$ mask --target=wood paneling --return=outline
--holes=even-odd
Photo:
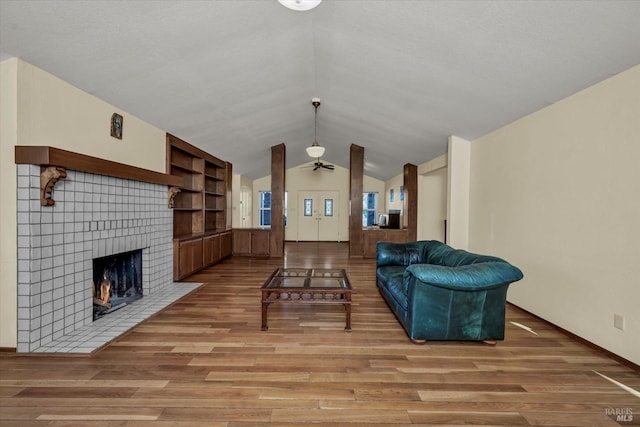
[[[271,231],[267,229],[259,229],[233,229],[233,241],[234,245],[233,254],[240,256],[269,256],[270,252],[270,235]]]
[[[337,305],[308,304],[275,305],[269,309],[269,331],[261,332],[260,286],[281,263],[282,259],[232,257],[189,278],[204,285],[93,355],[81,357],[58,354],[25,355],[0,352],[0,425],[46,426],[77,425],[88,426],[161,426],[232,427],[300,425],[313,422],[331,425],[382,425],[601,426],[634,425],[640,410],[639,399],[597,373],[640,390],[640,373],[613,360],[606,354],[577,342],[542,320],[508,305],[505,340],[493,346],[472,342],[429,342],[424,346],[413,345],[375,288],[375,260],[348,257],[348,243],[285,243],[286,267],[318,266],[347,269],[353,289],[352,333],[344,332],[344,309]],[[634,423],[616,422],[607,413],[613,409],[632,411]],[[514,325],[511,321],[531,328],[535,334]],[[529,286],[534,284],[517,283],[511,286]]]
[[[362,226],[363,192],[364,164],[364,148],[353,143],[350,148],[350,206],[349,229],[349,256],[354,257],[361,257],[363,254],[362,241]]]
[[[233,245],[233,232],[231,230],[224,232],[220,233],[220,250],[221,260],[232,255]]]
[[[44,146],[15,146],[15,163],[20,164],[49,165],[65,167],[67,169],[116,177],[141,181],[150,183],[181,187],[184,185],[182,179],[174,176],[90,156],[52,147]]]
[[[251,254],[251,240],[252,229],[234,229],[233,232],[234,237],[233,240],[233,254],[243,256]]]
[[[370,258],[376,258],[376,246],[377,242],[386,241],[400,243],[408,241],[408,230],[404,229],[365,229],[363,232],[363,257]]]

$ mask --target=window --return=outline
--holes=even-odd
[[[304,216],[308,216],[309,217],[313,215],[313,199],[304,199]]]
[[[285,191],[284,196],[284,224],[285,228],[287,227],[288,223],[288,192]]]
[[[259,226],[264,227],[271,226],[271,191],[259,191]]]
[[[271,226],[271,191],[259,191],[259,227],[267,227]],[[284,197],[284,221],[285,227],[287,226],[288,204],[288,194],[289,193],[285,192]]]
[[[327,217],[332,217],[333,215],[333,199],[324,199],[324,216]]]
[[[363,217],[362,221],[363,227],[371,226],[376,223],[376,219],[378,207],[378,192],[363,192]]]

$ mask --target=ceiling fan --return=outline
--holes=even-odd
[[[320,146],[317,141],[317,116],[318,108],[321,104],[319,98],[312,98],[311,103],[315,109],[314,128],[314,140],[312,146],[306,149],[308,156],[316,158],[316,162],[306,167],[313,167],[313,171],[321,169],[334,170],[335,166],[330,164],[325,164],[321,161],[321,157],[325,150],[325,148]]]
[[[322,168],[329,170],[334,170],[335,166],[331,164],[325,164],[320,160],[322,159],[317,159],[316,162],[309,166],[309,167],[313,166],[313,171],[315,171]]]

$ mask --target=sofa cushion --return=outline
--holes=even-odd
[[[387,292],[396,302],[398,306],[405,310],[407,309],[407,288],[405,280],[402,279],[405,272],[405,266],[386,266],[377,268],[378,285],[384,287]]]

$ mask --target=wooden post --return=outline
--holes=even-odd
[[[404,165],[404,197],[403,208],[404,214],[403,225],[407,230],[407,241],[417,241],[417,226],[418,184],[417,166],[409,163]]]
[[[286,148],[284,143],[282,143],[271,147],[271,218],[270,241],[270,257],[284,257],[284,234],[285,230],[284,223],[284,206],[285,184],[286,156]]]
[[[363,234],[362,220],[363,198],[363,185],[364,163],[364,148],[358,145],[352,144],[350,150],[350,196],[349,231],[349,257],[363,257],[363,251],[362,242]]]

